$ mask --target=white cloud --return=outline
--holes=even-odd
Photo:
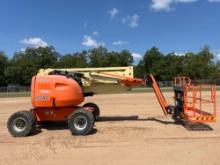
[[[123,41],[117,40],[119,41],[114,41],[112,44],[116,46],[128,44],[128,42],[127,41]]]
[[[128,16],[129,24],[130,27],[133,28],[140,26],[139,25],[139,16],[136,14],[132,15],[134,16]]]
[[[143,56],[141,54],[137,53],[132,53],[132,55],[135,61],[136,60],[140,60]]]
[[[155,11],[162,11],[162,10],[166,11],[170,11],[172,9],[172,5],[174,4],[181,3],[189,3],[198,1],[196,0],[152,0],[151,5],[151,9],[153,9]]]
[[[114,18],[119,12],[120,11],[116,8],[114,8],[110,10],[109,13],[111,18]]]
[[[26,48],[21,48],[20,52],[21,50],[21,52],[25,52]]]
[[[156,11],[165,10],[167,11],[170,10],[170,6],[172,2],[172,0],[152,0],[151,8]]]
[[[28,46],[36,48],[41,47],[45,47],[49,45],[39,37],[34,37],[32,38],[26,38],[20,41],[20,43],[24,44]]]
[[[102,46],[106,45],[102,42],[98,42],[90,36],[84,35],[84,38],[82,44],[83,45],[87,47],[96,47]]]
[[[219,61],[220,59],[220,49],[215,49],[217,50],[213,50],[212,52],[214,55],[214,61]]]
[[[99,35],[99,32],[98,31],[94,31],[93,34],[95,36]]]
[[[175,52],[173,53],[177,56],[183,56],[187,53],[178,52]]]
[[[130,15],[126,16],[128,17],[122,18],[121,22],[124,24],[127,23],[129,27],[134,28],[138,27],[139,26],[139,22],[140,18],[139,15],[135,14],[131,16]]]

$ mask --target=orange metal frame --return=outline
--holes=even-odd
[[[216,86],[214,85],[199,85],[195,86],[185,86],[184,93],[184,117],[191,121],[200,122],[215,122],[216,120]],[[208,99],[204,99],[202,95],[202,93],[204,90],[208,90],[210,93],[210,98]],[[213,109],[213,112],[206,112],[204,108],[203,108],[205,104],[211,108],[209,109]]]
[[[188,77],[174,77],[173,80],[173,84],[176,85],[182,86],[185,85],[183,86],[187,85],[191,85],[191,79]]]
[[[178,86],[182,87],[183,91],[183,99],[184,103],[183,107],[183,111],[181,115],[184,119],[195,122],[215,122],[216,120],[216,85],[192,85],[191,82],[190,78],[186,77],[175,77],[173,83],[174,81],[174,86]],[[204,99],[202,94],[204,90],[210,92],[210,96],[209,99]],[[208,112],[204,109],[204,105],[210,107]],[[175,96],[174,99],[176,99]],[[212,108],[212,113],[211,111]]]
[[[157,82],[152,74],[150,74],[149,78],[152,84],[153,89],[155,93],[159,103],[163,111],[164,115],[165,115],[169,114],[167,113],[167,109],[169,106],[169,105],[166,101],[164,95],[163,95],[161,90],[158,85]]]
[[[31,110],[34,115],[35,115],[38,122],[45,121],[62,121],[67,120],[68,116],[70,116],[73,112],[79,108],[81,107],[77,106],[74,106],[72,107],[62,107],[46,108],[35,108]],[[93,111],[93,110],[92,106],[91,108],[89,107],[84,108],[87,109],[89,111]]]
[[[67,119],[69,115],[75,111],[78,107],[63,107],[59,108],[36,108],[31,110],[36,117],[36,118],[38,122],[43,121],[62,121]]]
[[[145,80],[129,77],[124,76],[108,73],[99,73],[106,76],[109,76],[113,78],[118,79],[121,83],[122,84],[126,86],[132,86],[145,85],[146,83],[146,81]]]

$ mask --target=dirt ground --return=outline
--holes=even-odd
[[[66,125],[62,124],[53,125],[39,129],[34,135],[23,138],[14,138],[10,136],[7,130],[6,123],[9,116],[16,111],[28,109],[31,106],[29,98],[0,98],[0,165],[29,164],[42,164],[64,165],[68,164],[93,165],[116,165],[120,164],[133,165],[139,164],[170,165],[185,165],[189,164],[196,165],[219,165],[220,159],[220,122],[207,125],[202,125],[193,127],[193,131],[191,126],[186,125],[176,124],[168,117],[164,117],[161,109],[155,97],[154,93],[141,93],[139,94],[125,94],[99,95],[86,99],[86,102],[95,102],[100,106],[101,112],[101,121],[96,122],[94,130],[91,135],[83,137],[72,136],[69,131]],[[166,92],[165,96],[172,104],[172,93]],[[211,127],[214,130],[210,131]]]

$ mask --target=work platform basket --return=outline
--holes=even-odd
[[[179,115],[181,118],[194,122],[215,122],[216,120],[216,85],[199,84],[192,84],[192,81],[187,77],[175,77],[173,82],[173,86],[175,95],[174,98],[176,110]]]

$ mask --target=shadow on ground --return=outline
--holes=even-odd
[[[173,119],[173,121],[168,121],[162,120],[156,117],[147,118],[145,119],[141,119],[137,116],[112,116],[110,117],[106,116],[102,116],[104,117],[100,117],[99,122],[114,121],[154,121],[163,124],[167,125],[170,124],[181,125],[186,129],[190,131],[212,131],[213,129],[208,124],[202,123],[195,123],[187,121],[186,121],[179,119]]]
[[[42,132],[41,129],[46,129],[50,131],[61,130],[67,130],[69,129],[67,123],[68,122],[62,121],[58,122],[54,122],[46,121],[48,122],[43,122],[39,123],[39,126],[38,124],[36,131],[32,134],[34,135],[38,134]],[[96,133],[97,131],[98,130],[94,128],[90,133],[89,135],[92,135]]]
[[[134,116],[106,116],[100,117],[99,121],[96,122],[111,122],[124,121],[150,121],[157,122],[161,124],[170,125],[168,124],[180,125],[184,127],[186,129],[190,131],[213,131],[212,126],[211,128],[208,124],[202,123],[195,123],[178,119],[173,119],[173,121],[169,121],[163,120],[159,117],[154,117],[143,119],[141,117],[141,119],[136,115]],[[38,125],[36,131],[31,136],[39,134],[42,132],[41,129],[46,129],[51,131],[58,130],[67,130],[69,129],[67,124],[68,123],[63,121],[61,122],[42,122]],[[89,134],[91,135],[95,134],[97,131],[97,129],[93,129],[93,131]]]
[[[173,121],[165,121],[152,117],[154,118],[150,118],[146,119],[149,121],[153,121],[158,122],[162,124],[172,124],[181,125],[186,129],[190,131],[213,131],[213,128],[211,127],[207,124],[203,123],[199,123],[187,121],[180,119],[173,119]]]
[[[134,116],[104,116],[99,118],[98,122],[102,122],[113,121],[133,121],[142,120],[136,115]]]

